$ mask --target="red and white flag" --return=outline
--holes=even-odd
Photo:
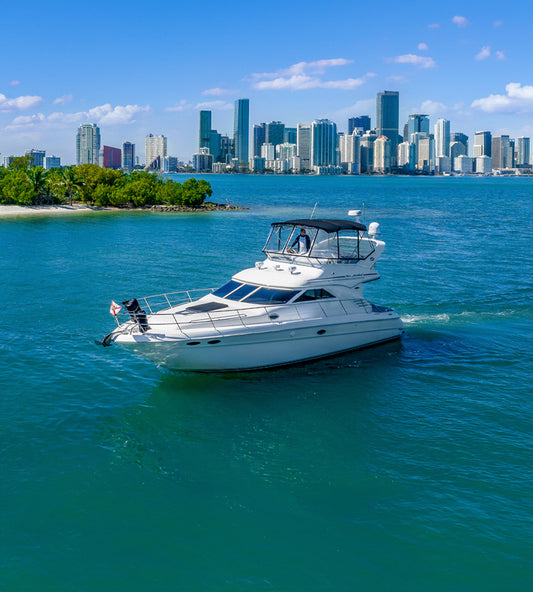
[[[110,310],[110,314],[114,315],[116,317],[118,312],[120,311],[122,307],[113,301],[111,303]]]

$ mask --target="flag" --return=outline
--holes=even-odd
[[[114,315],[116,317],[118,312],[123,308],[112,300],[110,308],[110,314]]]

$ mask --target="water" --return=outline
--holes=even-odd
[[[214,199],[248,206],[250,210],[199,214],[112,213],[0,220],[0,266],[4,312],[0,321],[0,425],[1,443],[0,528],[0,588],[4,591],[289,590],[324,591],[370,590],[443,591],[530,590],[533,582],[532,541],[532,363],[531,260],[533,179],[330,178],[213,176]],[[368,221],[379,220],[387,248],[378,266],[383,279],[368,286],[364,294],[373,302],[395,307],[406,323],[403,341],[295,367],[247,374],[201,375],[164,372],[116,347],[103,349],[92,342],[112,329],[109,301],[193,287],[214,287],[258,259],[270,222],[309,215],[317,201],[316,217],[341,217],[364,201]]]

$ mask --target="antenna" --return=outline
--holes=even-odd
[[[365,203],[364,200],[362,204],[363,208],[363,224],[366,225],[365,210]]]
[[[311,214],[310,219],[312,219],[316,209],[318,202],[316,202],[313,209]]]

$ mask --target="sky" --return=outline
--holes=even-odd
[[[494,1],[401,2],[388,0],[374,2],[298,0],[265,2],[206,0],[192,4],[176,0],[159,0],[151,4],[137,0],[93,0],[85,4],[62,0],[0,0],[0,156],[22,154],[33,147],[61,157],[63,165],[75,163],[75,131],[81,123],[98,123],[104,144],[119,147],[125,141],[135,142],[142,160],[147,133],[167,135],[169,155],[188,161],[198,149],[199,109],[212,109],[212,127],[222,133],[233,134],[233,102],[239,98],[250,98],[250,124],[280,120],[294,128],[298,122],[326,118],[336,121],[339,131],[347,131],[347,117],[370,115],[375,126],[375,94],[386,89],[400,92],[400,128],[410,113],[428,113],[432,126],[439,117],[451,120],[451,130],[472,136],[477,129],[533,138],[533,73],[531,51],[533,4],[532,0]]]

